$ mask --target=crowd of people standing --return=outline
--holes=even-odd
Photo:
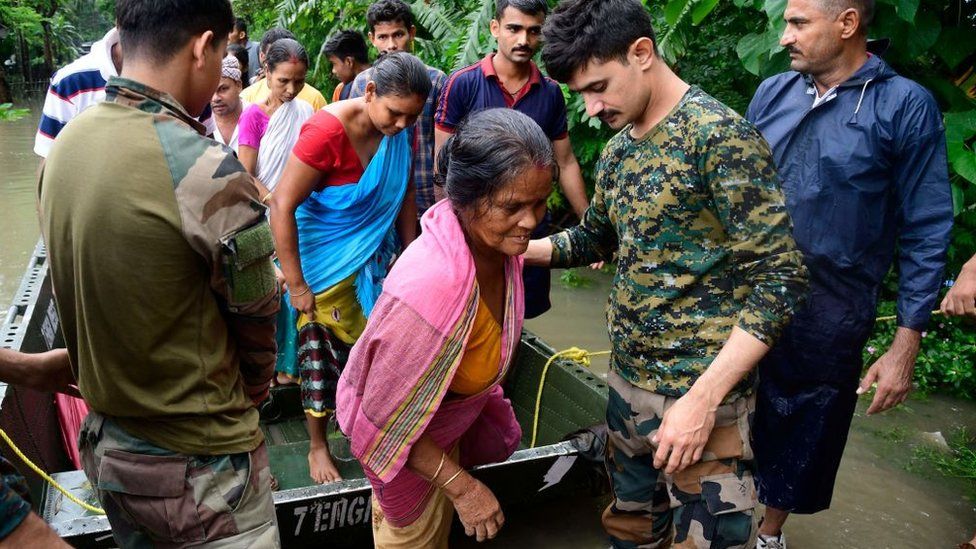
[[[340,82],[329,102],[306,81],[310,60],[299,38],[278,27],[254,43],[226,0],[118,0],[115,27],[84,57],[54,75],[34,149],[45,159],[38,186],[39,214],[67,351],[44,357],[45,379],[12,375],[31,357],[1,354],[0,377],[48,389],[74,382],[90,411],[79,431],[80,459],[121,547],[184,546],[279,547],[268,455],[256,410],[274,384],[298,384],[309,431],[309,474],[316,484],[341,480],[325,435],[332,414],[371,483],[374,545],[385,548],[445,547],[455,512],[469,537],[493,539],[506,518],[491,490],[467,472],[471,466],[507,459],[520,443],[521,430],[502,388],[526,319],[549,310],[549,269],[617,262],[606,315],[611,342],[606,465],[614,497],[601,519],[614,547],[787,547],[782,528],[789,515],[827,509],[858,395],[877,384],[869,415],[906,400],[921,333],[938,300],[952,220],[944,135],[938,104],[923,87],[897,74],[867,43],[873,0],[788,0],[782,44],[790,53],[792,70],[763,81],[744,117],[677,75],[660,56],[649,14],[639,0],[563,0],[551,14],[546,0],[498,0],[490,30],[498,50],[449,76],[411,54],[416,29],[409,5],[400,0],[376,0],[367,11],[368,33],[338,31],[322,48]],[[616,130],[597,164],[590,199],[568,133],[561,82],[583,97],[588,114]],[[893,262],[899,266],[898,331],[890,349],[862,375],[862,350],[873,324],[878,288]],[[944,313],[976,317],[976,257],[941,303]],[[557,182],[581,223],[551,235],[546,203]],[[40,526],[13,491],[6,492],[3,534]],[[532,60],[541,48],[545,74]],[[366,40],[380,53],[371,64]]]

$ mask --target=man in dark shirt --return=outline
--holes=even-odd
[[[476,63],[453,73],[449,78],[440,97],[435,118],[435,153],[470,113],[490,108],[512,108],[529,116],[540,126],[552,142],[559,169],[559,183],[574,212],[581,219],[588,205],[582,174],[569,139],[565,101],[559,84],[542,74],[532,59],[541,44],[542,27],[548,10],[546,0],[498,0],[495,18],[491,22],[491,34],[498,42],[498,50]],[[524,272],[526,308],[526,319],[538,316],[549,310],[550,270],[540,267],[527,267]],[[549,228],[548,215],[533,233],[533,239],[547,236]]]

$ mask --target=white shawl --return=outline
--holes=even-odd
[[[314,114],[314,108],[308,103],[297,98],[285,103],[274,112],[270,119],[265,133],[261,140],[257,161],[257,177],[271,192],[275,188],[280,178],[287,160],[298,139],[302,125]]]

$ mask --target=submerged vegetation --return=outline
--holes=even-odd
[[[14,108],[12,103],[2,103],[0,106],[0,121],[13,121],[18,120],[26,116],[30,113],[30,110],[25,108]]]
[[[960,428],[953,431],[946,440],[947,448],[938,448],[928,444],[920,444],[914,448],[910,469],[918,469],[921,463],[930,466],[944,476],[965,482],[971,495],[976,497],[976,438],[966,428]]]

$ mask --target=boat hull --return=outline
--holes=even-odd
[[[607,396],[606,383],[576,364],[559,360],[553,364],[546,379],[539,421],[539,447],[527,448],[534,416],[535,400],[543,367],[553,350],[528,331],[522,337],[515,366],[505,383],[506,396],[511,400],[524,432],[522,446],[506,461],[474,468],[473,474],[487,484],[506,507],[556,497],[571,497],[598,493],[606,489],[598,435],[586,428],[603,422]],[[364,546],[371,538],[370,487],[354,459],[338,463],[345,480],[325,485],[309,485],[306,455],[308,445],[301,418],[302,414],[295,388],[275,390],[274,398],[261,409],[272,469],[282,488],[274,493],[277,521],[284,546],[297,547],[327,543],[331,546]],[[72,467],[64,451],[52,395],[1,385],[0,424],[24,451],[73,494],[94,505],[98,503],[84,474]],[[27,352],[38,352],[62,346],[58,319],[49,280],[44,249],[39,244],[0,335],[3,346]],[[74,547],[115,547],[107,518],[86,511],[20,465],[15,464],[28,478],[42,517]],[[341,433],[332,433],[330,443],[342,444]],[[14,454],[4,447],[5,457]]]

